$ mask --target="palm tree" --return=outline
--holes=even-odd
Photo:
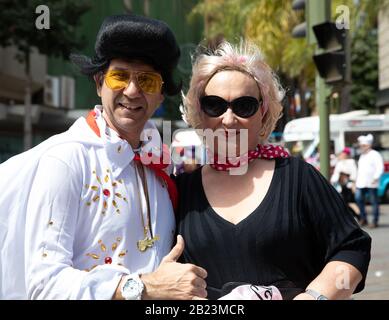
[[[293,39],[291,33],[293,27],[301,17],[291,7],[291,0],[209,0],[201,0],[190,13],[189,19],[198,14],[203,15],[205,28],[204,32],[207,39],[212,39],[221,34],[228,40],[234,42],[241,37],[248,39],[259,46],[268,64],[277,72],[283,83],[286,83],[286,87],[293,87],[297,84],[301,95],[304,96],[307,87],[313,84],[314,78],[314,66],[312,60],[313,48],[308,45],[306,39]],[[308,111],[304,99],[302,99],[302,113],[307,115]]]
[[[257,44],[261,49],[267,61],[277,72],[287,85],[297,87],[302,97],[309,87],[313,86],[315,75],[315,69],[312,58],[314,47],[308,45],[306,39],[292,39],[291,31],[298,22],[304,19],[301,14],[292,10],[292,0],[200,0],[189,15],[190,18],[197,14],[203,14],[205,21],[205,35],[209,40],[222,33],[227,40],[234,41],[239,37],[247,38]],[[376,23],[378,10],[389,6],[389,0],[376,0],[372,1],[366,0],[332,0],[332,8],[333,18],[337,18],[336,8],[341,5],[346,5],[350,10],[351,37],[355,30],[364,30],[374,27]],[[308,107],[305,103],[305,99],[301,99],[303,116],[309,112]]]

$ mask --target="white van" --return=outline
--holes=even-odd
[[[369,115],[367,110],[359,110],[341,114],[336,114],[330,115],[330,140],[333,147],[333,151],[336,155],[346,146],[351,147],[356,146],[358,136],[370,133],[374,135],[374,148],[380,150],[389,149],[389,115],[382,114],[374,115]],[[308,159],[319,145],[320,135],[319,129],[320,125],[318,116],[313,116],[293,120],[287,123],[284,129],[283,136],[283,141],[286,147],[292,154],[299,152],[304,159]]]
[[[374,114],[370,115],[367,110],[359,110],[341,114],[336,114],[330,115],[330,144],[331,148],[330,152],[336,154],[340,153],[344,147],[351,147],[353,157],[358,156],[357,141],[358,136],[370,133],[374,136],[373,148],[380,152],[383,157],[385,164],[385,173],[381,178],[381,183],[378,192],[381,197],[389,191],[389,114]],[[319,126],[319,116],[313,116],[293,120],[287,123],[284,129],[282,140],[285,147],[290,151],[292,155],[300,156],[306,160],[313,158],[318,149],[320,137]]]

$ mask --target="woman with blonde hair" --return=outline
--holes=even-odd
[[[216,299],[245,284],[252,288],[259,285],[276,287],[281,293],[283,299],[344,299],[363,289],[370,258],[371,238],[360,229],[337,192],[315,168],[299,159],[292,157],[280,147],[269,145],[267,141],[281,114],[282,108],[281,103],[284,93],[274,73],[264,61],[259,50],[255,45],[243,41],[237,46],[224,42],[215,50],[199,54],[194,62],[189,90],[183,97],[183,118],[202,135],[209,152],[207,164],[191,173],[178,176],[177,181],[180,197],[178,213],[178,233],[185,238],[185,249],[181,258],[183,262],[192,263],[208,270],[207,289],[209,299]]]

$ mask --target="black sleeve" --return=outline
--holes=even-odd
[[[175,183],[177,188],[178,194],[178,207],[175,213],[176,219],[176,224],[174,240],[172,247],[176,244],[176,239],[178,234],[180,234],[179,230],[179,226],[184,212],[182,208],[185,201],[184,199],[186,195],[186,189],[185,187],[188,174],[189,173],[182,173],[178,175],[171,175],[171,177]],[[181,263],[185,263],[184,255],[183,254],[178,258],[177,262]]]
[[[361,273],[363,278],[357,287],[354,294],[363,290],[370,260],[371,240],[370,236],[361,229],[349,210],[347,205],[338,193],[320,173],[317,169],[306,163],[304,166],[302,197],[303,204],[308,214],[308,219],[313,227],[316,237],[316,245],[324,255],[324,260],[325,264],[331,261],[342,261],[350,264],[357,268]]]
[[[177,176],[173,174],[171,174],[170,177],[172,179],[176,186],[178,194],[178,204],[180,201],[180,192],[179,188],[180,180],[179,176]],[[175,211],[176,223],[176,225],[177,227],[178,223],[179,215],[179,211],[178,207]],[[174,238],[175,240],[178,234],[178,228],[176,227],[175,229],[175,236]],[[173,246],[176,244],[174,241]]]

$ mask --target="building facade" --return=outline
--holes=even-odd
[[[80,74],[76,68],[68,61],[62,59],[49,57],[35,52],[31,55],[32,94],[32,114],[33,146],[50,136],[64,131],[80,116],[84,115],[96,104],[100,103],[94,84],[91,80]],[[184,86],[188,82],[191,70],[190,55],[201,39],[203,30],[202,21],[196,21],[188,22],[187,15],[198,0],[166,0],[162,1],[142,0],[96,0],[91,2],[92,6],[88,12],[82,17],[80,25],[75,32],[86,37],[85,46],[81,52],[91,57],[94,52],[95,37],[104,18],[109,15],[132,12],[138,14],[147,15],[165,21],[173,30],[181,47],[182,55],[178,68],[177,77],[183,80]],[[16,49],[12,47],[0,48],[0,163],[12,156],[23,151],[24,121],[24,105],[26,78],[24,66],[15,59]],[[180,97],[167,98],[159,111],[159,116],[177,117]],[[165,109],[174,110],[173,114],[165,115]]]
[[[389,113],[389,9],[385,10],[381,10],[379,14],[378,39],[379,43],[379,91],[377,97],[377,105],[382,113]]]

